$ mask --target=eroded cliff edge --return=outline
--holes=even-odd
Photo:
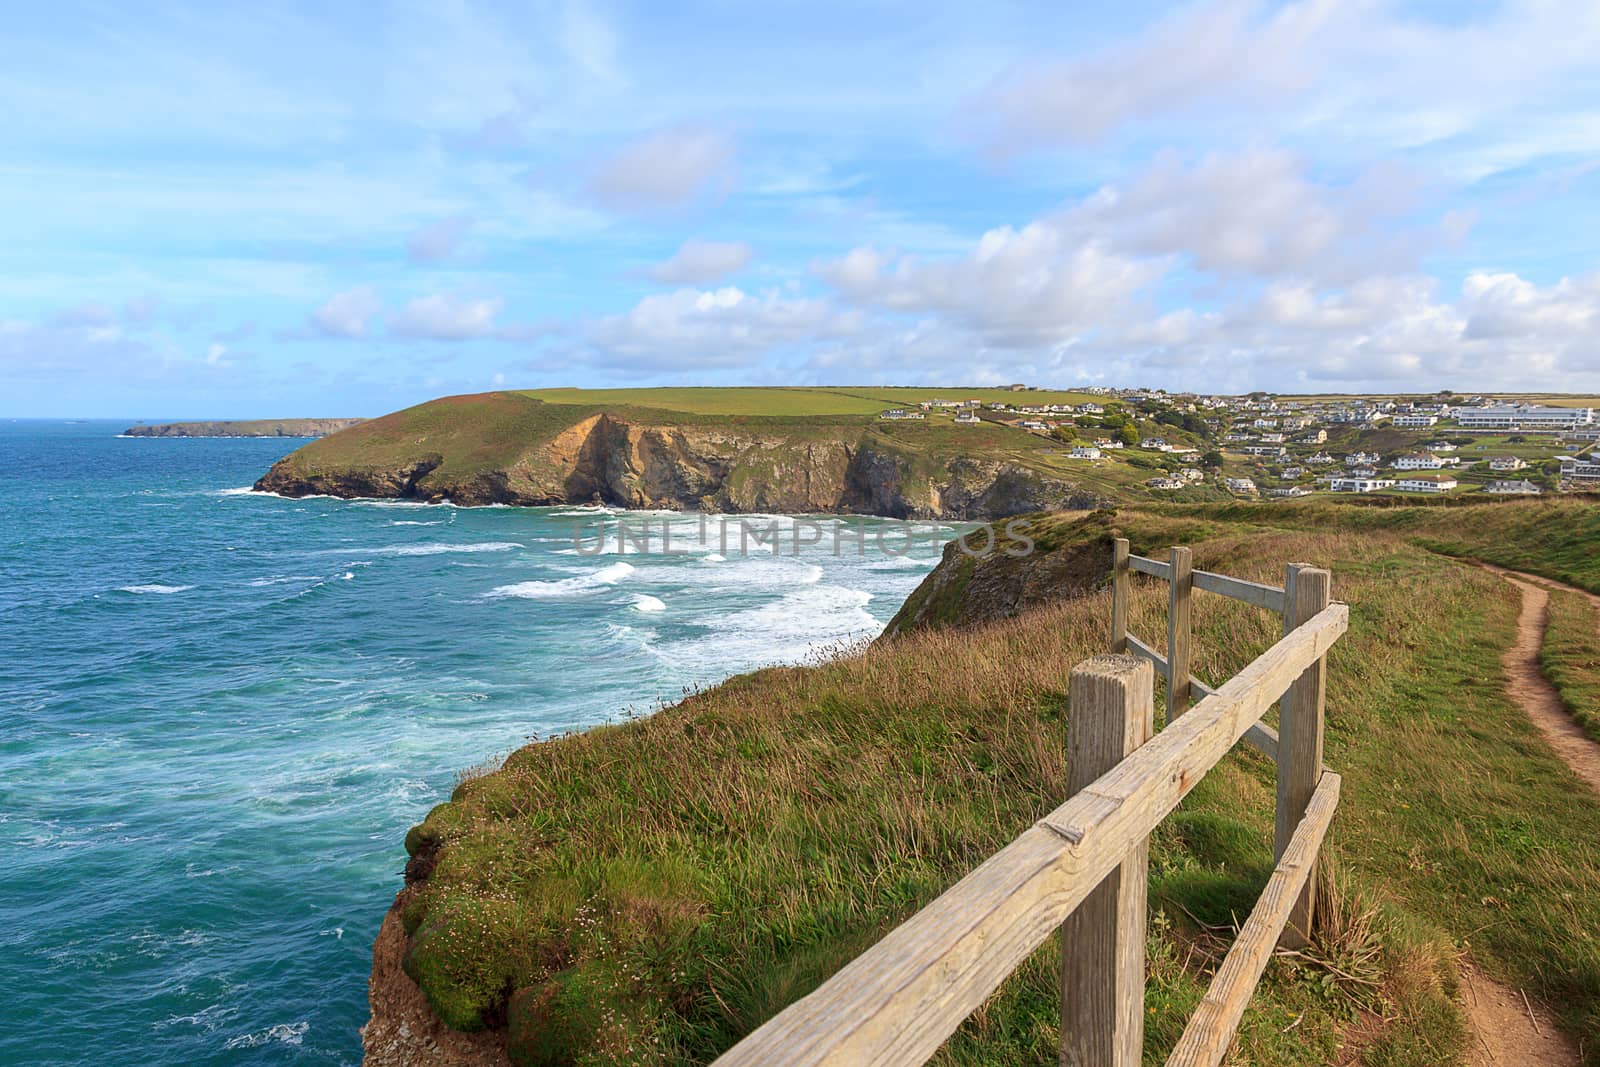
[[[942,434],[921,428],[883,427],[859,418],[709,418],[643,409],[612,409],[550,404],[514,393],[491,393],[442,399],[375,419],[308,445],[275,464],[255,488],[288,496],[380,497],[469,505],[506,504],[532,506],[599,503],[613,506],[723,512],[852,513],[904,518],[986,519],[1049,509],[1087,509],[1105,503],[1098,496],[1029,463],[1030,436],[996,425]]]

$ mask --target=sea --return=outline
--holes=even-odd
[[[249,491],[252,481],[302,441],[271,439],[156,439],[119,437],[126,422],[0,421],[0,908],[0,990],[5,991],[0,1064],[357,1064],[372,940],[402,878],[404,832],[449,795],[461,772],[495,762],[522,744],[648,713],[696,689],[764,665],[825,658],[877,634],[958,530],[852,516],[703,516],[587,508],[479,508],[323,498],[289,499]]]

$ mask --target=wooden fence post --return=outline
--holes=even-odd
[[[1168,643],[1167,708],[1166,720],[1169,725],[1188,708],[1190,699],[1191,596],[1193,586],[1191,549],[1175,545],[1170,551],[1170,591]]]
[[[1113,558],[1112,579],[1113,596],[1110,652],[1117,654],[1127,653],[1127,623],[1130,577],[1129,563],[1130,543],[1126,538],[1115,538],[1113,544]]]
[[[1133,846],[1117,870],[1111,871],[1068,918],[1061,928],[1062,1003],[1060,1061],[1062,1067],[1136,1067],[1141,1062],[1144,1018],[1144,978],[1148,867],[1148,839]],[[1154,734],[1153,667],[1148,661],[1125,655],[1099,655],[1077,666],[1069,679],[1068,796],[1078,793],[1150,739]]]
[[[1322,773],[1326,669],[1326,656],[1315,661],[1285,693],[1280,705],[1275,836],[1277,858],[1282,859],[1316,789]],[[1330,602],[1330,572],[1303,564],[1288,565],[1285,586],[1284,634],[1290,633],[1326,608]],[[1315,905],[1316,877],[1314,868],[1279,940],[1282,947],[1296,949],[1307,946]]]

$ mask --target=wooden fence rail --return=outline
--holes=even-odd
[[[719,1058],[721,1067],[830,1064],[920,1065],[1049,937],[1059,930],[1062,943],[1062,1064],[1074,1067],[1134,1067],[1142,1053],[1147,837],[1240,739],[1253,734],[1278,762],[1278,865],[1168,1064],[1219,1064],[1276,942],[1297,943],[1309,929],[1316,858],[1337,804],[1339,779],[1321,769],[1324,657],[1348,624],[1348,608],[1328,600],[1327,572],[1294,564],[1284,590],[1191,570],[1189,549],[1174,549],[1167,565],[1132,555],[1120,540],[1114,554],[1112,652],[1081,663],[1071,675],[1067,800],[807,996],[788,1007]],[[1189,590],[1196,587],[1264,606],[1280,604],[1285,620],[1284,638],[1215,690],[1188,675]],[[1167,657],[1126,632],[1130,570],[1172,580]],[[1166,728],[1154,734],[1154,671],[1159,667],[1168,679],[1169,713]],[[1200,699],[1188,710],[1171,711],[1175,676]],[[1258,722],[1281,696],[1280,737]]]

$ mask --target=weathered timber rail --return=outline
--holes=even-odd
[[[1070,1067],[1135,1067],[1142,1057],[1148,836],[1239,740],[1246,739],[1277,763],[1276,868],[1172,1054],[1167,1067],[1220,1065],[1275,946],[1303,947],[1312,923],[1317,856],[1338,804],[1340,778],[1322,767],[1326,651],[1348,627],[1348,608],[1331,600],[1328,571],[1290,564],[1283,589],[1193,569],[1189,548],[1174,547],[1166,563],[1134,555],[1120,538],[1114,552],[1111,652],[1081,663],[1070,675],[1067,800],[807,996],[782,1011],[717,1060],[719,1067],[840,1064],[909,1065],[924,1063],[1033,951],[1058,930],[1062,945],[1061,1063]],[[1235,676],[1214,689],[1190,675],[1190,597],[1197,588],[1281,613],[1285,636]],[[1133,571],[1169,581],[1168,643],[1165,657],[1127,631],[1128,599]],[[1167,682],[1167,724],[1154,732],[1154,673],[1159,667]],[[1258,722],[1281,697],[1279,734]]]

